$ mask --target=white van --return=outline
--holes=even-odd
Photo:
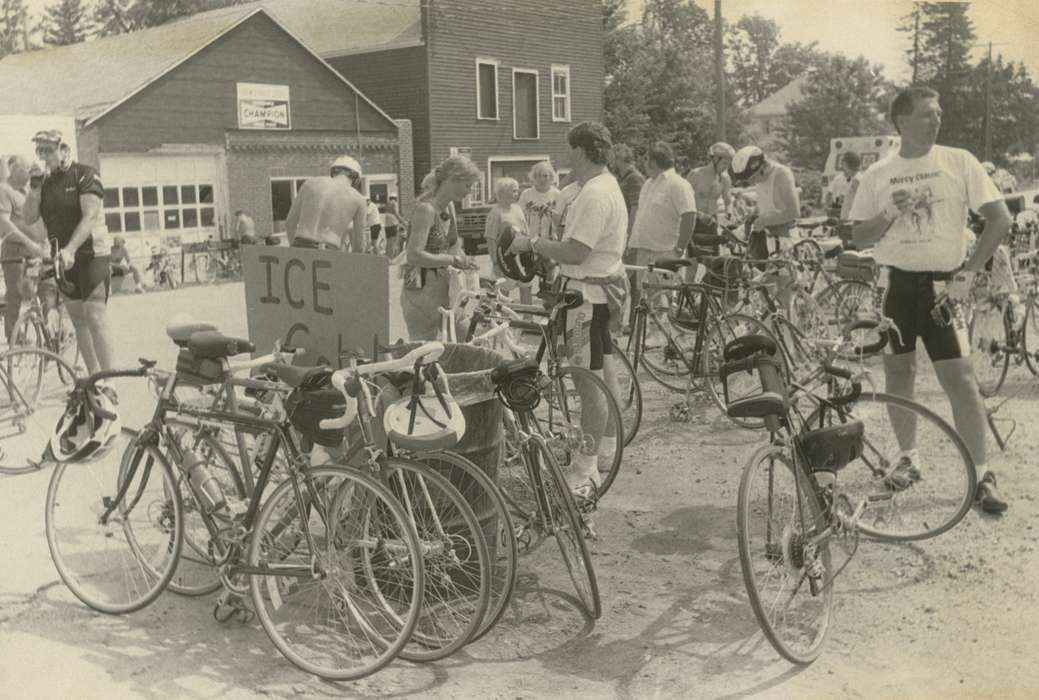
[[[900,148],[900,137],[896,135],[877,135],[867,136],[842,137],[831,139],[829,152],[823,172],[824,180],[824,192],[828,190],[833,178],[840,170],[839,165],[841,157],[849,151],[857,153],[861,159],[860,171],[865,171],[869,166],[892,151]]]

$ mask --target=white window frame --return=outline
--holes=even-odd
[[[539,72],[535,69],[528,69],[513,67],[512,72],[513,136],[514,140],[527,141],[535,141],[540,139],[540,77]],[[516,99],[515,82],[517,74],[533,74],[535,77],[535,97],[536,119],[536,135],[533,137],[518,137],[516,130]]]
[[[491,156],[487,158],[486,177],[485,179],[486,185],[484,192],[485,198],[485,203],[489,203],[493,200],[487,188],[493,186],[493,178],[492,167],[494,162],[511,162],[534,161],[547,161],[551,163],[551,156],[546,154],[539,155],[520,155],[498,156]]]
[[[273,176],[269,177],[269,183],[280,182],[288,182],[292,185],[290,191],[291,197],[291,201],[294,203],[299,191],[301,185],[297,185],[297,181],[309,179],[315,177],[315,175],[298,175],[294,176]],[[272,228],[276,223],[273,217],[273,202],[271,200]],[[231,226],[231,233],[233,238],[235,222],[232,219]],[[285,236],[284,232],[274,234],[277,236]]]
[[[477,57],[475,61],[476,111],[476,120],[493,121],[500,121],[500,86],[499,77],[500,61],[491,58]],[[480,68],[481,65],[490,65],[494,67],[494,86],[495,108],[496,115],[492,117],[481,115],[480,110],[481,103]]]
[[[554,64],[551,67],[552,112],[552,118],[553,122],[571,122],[571,80],[570,65]],[[556,93],[555,84],[555,78],[557,74],[564,74],[566,78],[566,93]],[[565,117],[557,117],[555,107],[555,102],[557,98],[565,98]]]

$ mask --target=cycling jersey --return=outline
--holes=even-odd
[[[72,161],[68,168],[56,170],[47,175],[42,184],[40,207],[40,215],[46,227],[48,238],[58,241],[61,247],[67,246],[83,215],[79,197],[87,193],[103,200],[104,190],[99,175],[89,166]],[[86,261],[109,253],[107,236],[101,223],[96,228],[75,252],[75,259]]]

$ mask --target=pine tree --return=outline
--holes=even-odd
[[[80,0],[60,0],[46,8],[40,26],[44,43],[51,45],[66,45],[80,42],[86,39],[91,29],[91,24],[87,9]]]

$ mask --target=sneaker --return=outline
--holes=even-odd
[[[978,482],[975,494],[975,504],[979,506],[983,512],[993,514],[1000,514],[1004,512],[1008,509],[1008,503],[998,495],[996,477],[992,471],[986,471],[982,478]]]
[[[902,491],[908,488],[914,483],[921,479],[921,474],[919,469],[915,462],[915,456],[911,453],[905,453],[900,456],[899,460],[894,467],[883,479],[883,483],[890,489],[894,491]]]

